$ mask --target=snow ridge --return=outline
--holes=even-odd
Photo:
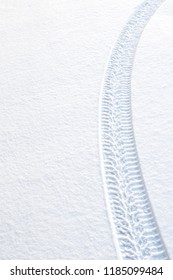
[[[113,49],[108,63],[100,101],[100,149],[102,170],[110,218],[118,256],[119,259],[142,260],[168,259],[168,255],[160,234],[157,224],[154,217],[141,172],[137,154],[133,130],[131,107],[131,75],[135,51],[142,32],[146,24],[155,12],[165,0],[147,0],[135,9],[134,13],[125,26],[116,45]]]

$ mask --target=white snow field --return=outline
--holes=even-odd
[[[0,72],[0,172],[0,259],[117,259],[118,255],[114,244],[113,235],[109,220],[101,171],[99,148],[99,102],[101,86],[110,52],[127,20],[142,0],[40,0],[36,1],[10,0],[0,0],[0,59],[1,63]],[[173,179],[172,146],[172,76],[173,70],[171,65],[173,40],[171,27],[172,23],[170,8],[172,6],[171,1],[167,0],[155,14],[143,33],[137,50],[132,78],[132,100],[133,118],[138,152],[146,185],[161,233],[170,257],[173,256],[173,231],[171,202],[173,195],[171,183]]]
[[[126,24],[115,46],[112,51],[106,72],[101,99],[100,110],[100,134],[102,167],[106,193],[114,237],[117,248],[118,257],[122,259],[168,259],[168,255],[155,221],[145,187],[136,150],[132,120],[131,103],[131,78],[134,56],[137,44],[143,30],[148,21],[165,0],[146,0],[136,8],[134,13]]]
[[[135,137],[141,165],[142,171],[156,219],[159,225],[164,242],[168,250],[170,258],[173,259],[173,205],[172,201],[173,195],[172,181],[173,177],[173,150],[172,146],[173,140],[173,78],[173,56],[172,52],[173,46],[172,28],[173,24],[173,1],[166,0],[152,18],[146,27],[139,42],[135,58],[132,76],[132,99],[133,121],[135,132]]]

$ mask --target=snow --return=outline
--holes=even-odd
[[[118,256],[121,259],[142,259],[168,259],[168,255],[159,233],[152,211],[141,172],[137,154],[132,123],[131,104],[131,78],[133,63],[133,59],[140,36],[148,21],[163,2],[163,0],[158,0],[150,1],[146,0],[134,10],[135,11],[126,24],[116,44],[112,51],[107,68],[101,96],[100,109],[100,139],[101,159],[104,183],[112,228]]]
[[[136,0],[129,1],[121,0],[62,0],[40,0],[36,1],[8,0],[0,0],[0,33],[1,37],[0,54],[1,58],[0,77],[0,126],[0,168],[1,172],[0,183],[0,259],[116,259],[115,248],[108,218],[100,166],[98,139],[98,109],[101,84],[110,51],[127,19],[134,9],[142,1]],[[171,75],[171,63],[163,62],[171,60],[172,54],[170,6],[172,1],[167,1],[147,27],[140,43],[135,62],[133,77],[133,99],[134,121],[137,145],[145,179],[159,225],[170,255],[173,254],[172,239],[173,227],[171,219],[172,178],[171,123],[171,90],[172,86]],[[161,43],[160,48],[155,48],[154,53],[157,57],[153,60],[152,44],[156,45]],[[155,72],[156,80],[150,72],[151,67],[161,72]],[[153,116],[153,108],[148,100],[155,102],[155,113]],[[160,116],[160,111],[163,107],[167,113]],[[164,92],[159,89],[164,80]],[[156,31],[158,22],[162,33]],[[150,68],[146,62],[146,58],[150,63]],[[161,54],[160,63],[156,65]],[[154,133],[159,133],[158,139]],[[166,98],[162,100],[163,93]]]
[[[173,258],[173,214],[172,207],[173,191],[172,187],[173,173],[173,151],[172,147],[173,139],[173,116],[172,112],[173,104],[172,92],[173,88],[173,59],[172,50],[173,46],[172,31],[172,19],[173,5],[172,1],[167,0],[160,8],[152,18],[145,30],[140,40],[135,58],[132,83],[132,91],[133,119],[137,146],[144,178],[157,221],[159,225],[163,238],[171,259]]]

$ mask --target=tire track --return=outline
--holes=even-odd
[[[142,32],[145,26],[154,13],[165,0],[146,0],[141,5],[136,8],[134,13],[125,26],[116,45],[113,50],[106,70],[100,103],[100,149],[102,170],[108,207],[118,258],[122,259],[139,260],[152,259],[168,259],[168,255],[162,240],[154,217],[140,169],[133,131],[131,107],[131,76],[134,56],[137,45]]]

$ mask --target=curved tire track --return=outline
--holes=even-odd
[[[134,13],[127,23],[121,34],[117,43],[113,50],[110,58],[105,76],[101,98],[100,111],[100,144],[102,171],[109,210],[110,218],[118,256],[121,259],[136,259],[140,260],[149,259],[168,259],[168,255],[160,235],[150,204],[143,180],[138,159],[133,131],[131,108],[131,75],[134,56],[138,41],[145,26],[154,13],[165,0],[146,0],[141,5],[136,8]]]

